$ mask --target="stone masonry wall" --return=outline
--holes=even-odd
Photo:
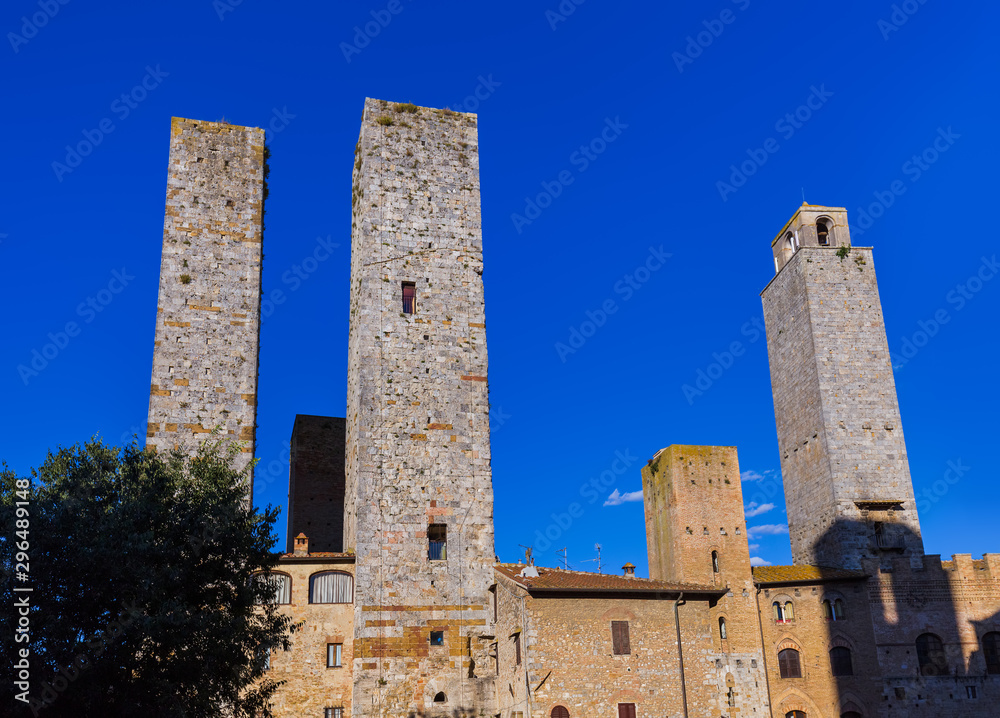
[[[884,555],[872,542],[874,521],[885,524],[887,544],[896,541],[918,562],[923,550],[871,249],[850,248],[846,225],[835,230],[847,256],[839,256],[837,248],[803,245],[797,248],[762,294],[782,470],[794,562],[858,569],[863,559]],[[892,502],[882,506],[859,506],[857,502]]]
[[[264,176],[264,131],[256,128],[172,118],[166,205],[146,446],[161,451],[176,449],[192,453],[218,426],[221,436],[244,442],[236,464],[243,469],[254,455],[262,252],[262,223]]]
[[[353,557],[313,557],[281,559],[275,571],[291,576],[291,604],[281,608],[296,621],[304,624],[291,636],[292,646],[288,652],[279,651],[272,654],[269,678],[285,682],[272,699],[273,715],[277,718],[323,717],[325,708],[342,707],[345,718],[351,716],[353,681],[353,604],[309,604],[309,576],[324,571],[354,572]],[[327,643],[340,643],[343,647],[341,667],[326,667]]]
[[[490,453],[477,131],[475,115],[392,104],[368,98],[365,103],[354,171],[350,332],[348,375],[345,549],[357,554],[357,596],[355,622],[355,715],[397,717],[416,709],[433,713],[458,709],[484,710],[493,704],[493,675],[473,659],[491,638],[488,588],[493,583],[493,506]],[[428,525],[447,525],[447,552],[444,560],[428,560]],[[411,315],[403,311],[402,282],[416,284],[416,309]],[[444,646],[430,646],[430,632],[444,631]],[[446,702],[434,703],[436,694],[445,693]]]
[[[705,649],[713,653],[711,660],[732,674],[730,687],[745,696],[755,692],[757,687],[765,684],[759,623],[746,529],[737,451],[735,447],[691,446],[673,445],[660,451],[642,470],[643,488],[650,577],[680,583],[707,585],[730,589],[728,593],[706,611],[710,628]],[[718,573],[713,570],[712,551],[718,554]],[[726,623],[726,639],[721,638],[720,619]]]
[[[289,493],[287,523],[287,552],[294,551],[294,537],[301,533],[307,534],[311,550],[319,552],[339,552],[343,550],[344,482],[346,428],[345,419],[321,416],[297,415],[293,427],[289,463]]]

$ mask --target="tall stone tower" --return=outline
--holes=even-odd
[[[162,452],[176,448],[190,453],[218,427],[222,436],[245,442],[238,459],[237,468],[244,468],[254,455],[262,252],[262,222],[265,176],[264,131],[256,128],[172,118],[166,205],[146,445]]]
[[[356,551],[356,573],[353,716],[396,718],[417,711],[481,710],[492,705],[492,672],[487,655],[492,632],[488,598],[494,564],[493,505],[490,454],[477,121],[474,115],[367,99],[354,160],[344,548]]]
[[[659,451],[642,469],[642,479],[650,578],[685,584],[705,585],[730,590],[710,609],[712,649],[706,659],[716,666],[718,706],[702,706],[726,714],[730,708],[720,699],[732,688],[743,706],[767,706],[765,675],[757,606],[744,515],[739,466],[736,447],[672,445]]]
[[[776,275],[762,293],[779,446],[794,563],[860,569],[862,559],[877,558],[887,563],[893,555],[908,554],[918,563],[923,549],[871,248],[851,247],[846,209],[803,204],[772,241]]]

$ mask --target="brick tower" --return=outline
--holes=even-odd
[[[356,574],[353,715],[397,718],[413,712],[477,711],[492,705],[492,674],[487,657],[493,616],[487,609],[494,564],[493,505],[490,454],[477,127],[476,115],[366,100],[354,160],[344,548],[356,551]]]
[[[746,706],[766,706],[765,679],[756,601],[743,508],[739,466],[735,447],[673,445],[660,450],[642,469],[642,477],[650,578],[680,583],[730,589],[710,610],[711,649],[704,658],[716,665],[716,712],[728,713],[729,689],[733,690],[732,699],[748,713]]]
[[[254,456],[262,247],[262,218],[265,175],[264,132],[259,128],[172,118],[165,218],[146,446],[162,451],[177,448],[190,453],[219,426],[221,435],[245,442],[236,465],[242,470]]]
[[[762,293],[781,464],[794,563],[859,569],[864,558],[877,558],[886,563],[893,555],[908,554],[918,563],[923,549],[871,249],[851,247],[846,209],[803,204],[772,241],[776,275]]]

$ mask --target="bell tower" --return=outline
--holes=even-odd
[[[803,204],[772,241],[776,274],[762,294],[779,448],[794,563],[860,569],[863,558],[876,558],[886,564],[892,555],[908,555],[919,561],[923,548],[871,248],[851,247],[846,209]]]

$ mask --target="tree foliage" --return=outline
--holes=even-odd
[[[278,509],[254,510],[247,497],[250,468],[237,472],[232,465],[237,448],[225,449],[207,442],[195,457],[157,455],[133,445],[118,449],[96,440],[49,454],[28,482],[5,469],[0,476],[0,617],[4,621],[0,645],[0,704],[21,707],[21,715],[129,717],[267,716],[269,699],[279,684],[267,678],[265,664],[267,652],[288,647],[292,621],[268,600],[274,593],[253,576],[275,566],[273,529]],[[16,502],[28,498],[28,581],[17,577]],[[30,706],[16,700],[16,666],[21,648],[30,648]],[[14,603],[26,595],[13,587],[30,587],[30,641],[13,642],[18,618]]]

